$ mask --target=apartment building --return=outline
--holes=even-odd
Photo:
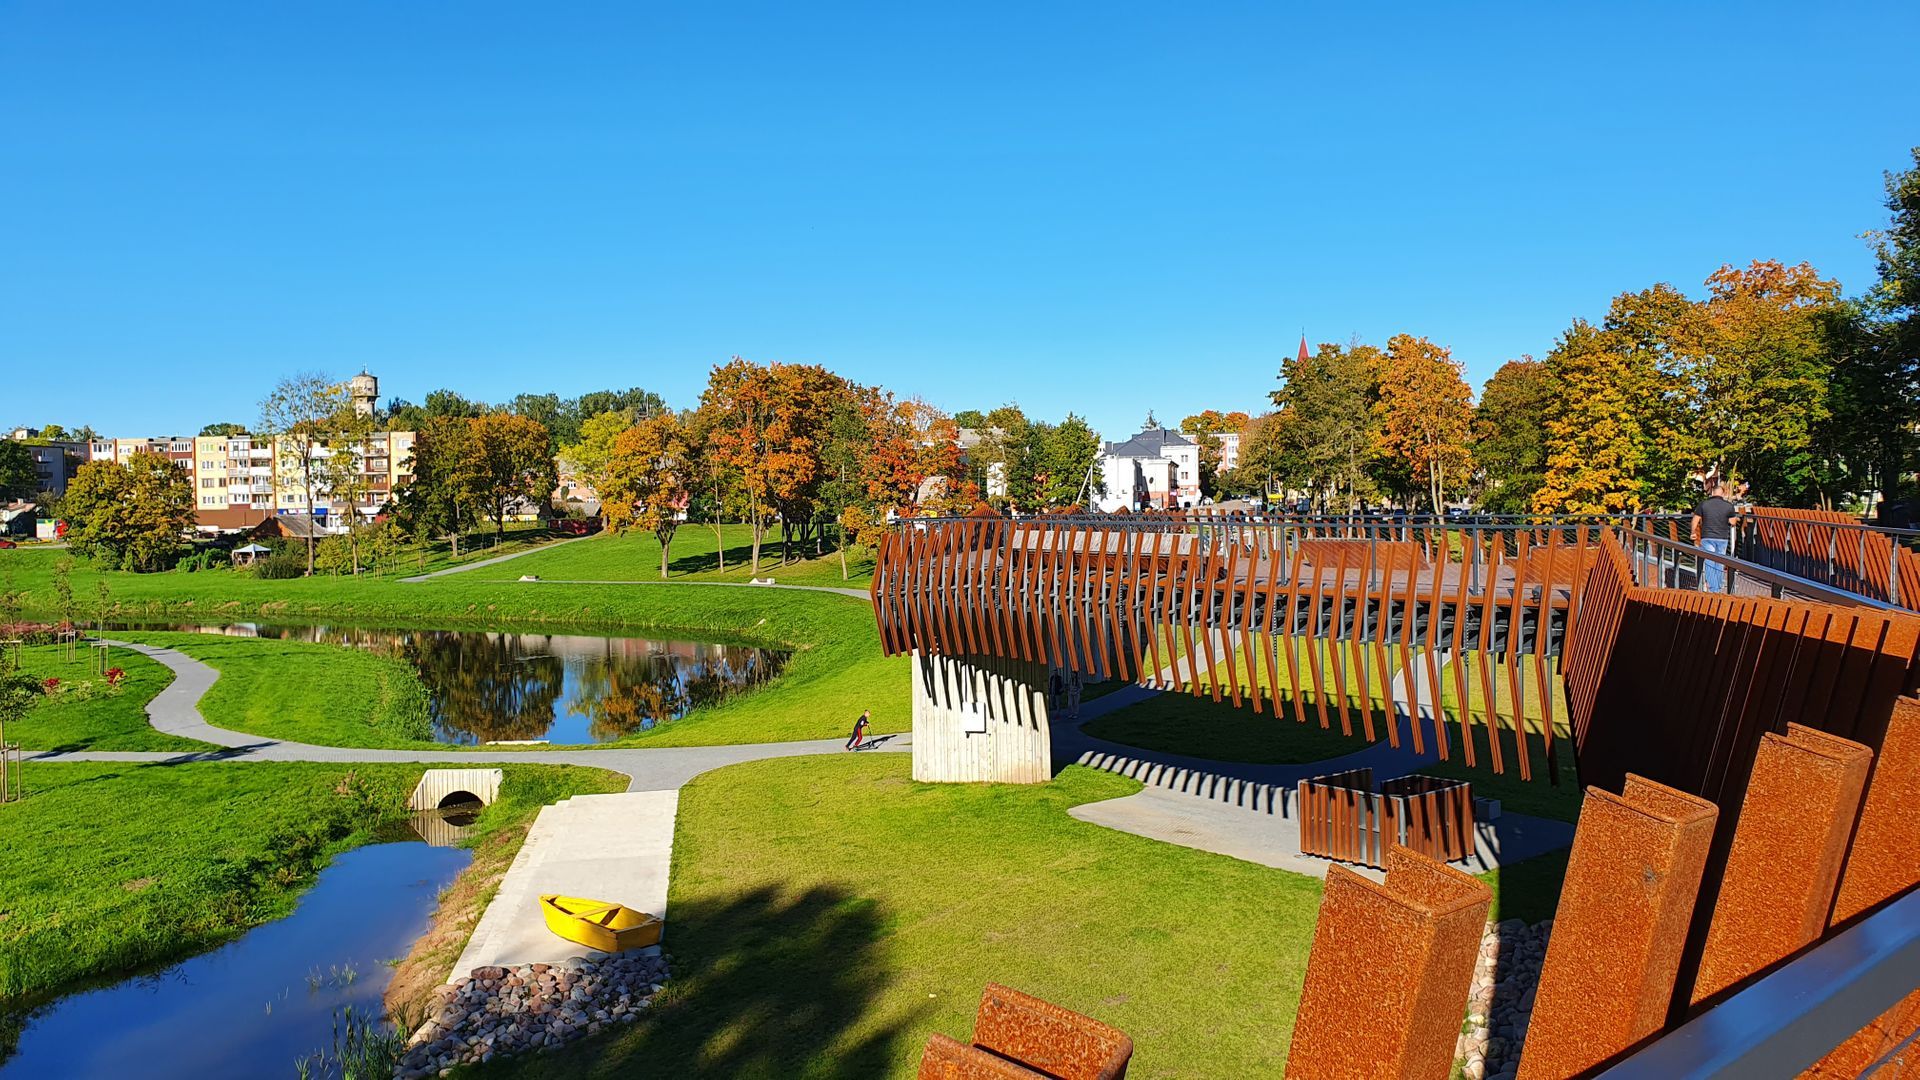
[[[270,440],[258,440],[246,433],[195,437],[191,479],[196,493],[196,525],[204,531],[221,532],[251,528],[274,513],[274,449]]]
[[[324,524],[342,523],[350,512],[364,521],[372,521],[390,501],[396,491],[412,480],[411,465],[416,432],[375,432],[359,443],[348,446],[313,446],[310,453],[315,480],[312,512],[316,522]],[[308,498],[299,449],[280,440],[268,454],[277,480],[272,486],[272,513],[279,515],[307,514]],[[318,482],[332,467],[335,456],[352,454],[354,483],[344,490]]]
[[[25,444],[36,474],[36,491],[62,495],[79,466],[88,460],[88,443],[42,438],[38,429],[14,428],[7,436],[10,440]]]

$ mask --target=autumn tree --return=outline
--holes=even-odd
[[[317,464],[317,473],[322,487],[331,501],[344,503],[346,507],[341,522],[346,531],[345,545],[350,572],[357,574],[361,565],[359,535],[363,522],[360,515],[362,505],[368,502],[375,490],[365,464],[374,425],[373,416],[360,414],[351,404],[343,402],[338,413],[329,424],[330,432],[326,454]]]
[[[1905,495],[1903,480],[1920,453],[1920,146],[1912,150],[1912,168],[1886,174],[1886,207],[1891,216],[1887,227],[1869,233],[1877,259],[1878,280],[1872,290],[1829,320],[1829,338],[1835,347],[1828,430],[1820,441],[1847,464],[1855,490],[1864,493],[1877,489],[1889,500]]]
[[[1447,349],[1411,335],[1399,334],[1389,339],[1375,409],[1379,422],[1377,444],[1382,456],[1404,462],[1409,473],[1424,486],[1435,514],[1443,513],[1445,488],[1465,482],[1471,463],[1472,396],[1460,365]]]
[[[1223,450],[1219,436],[1229,434],[1239,435],[1244,432],[1249,422],[1249,415],[1243,411],[1221,412],[1211,408],[1185,418],[1181,423],[1181,431],[1195,439],[1199,452],[1201,488],[1209,496],[1219,496],[1217,477],[1221,466]]]
[[[282,379],[260,404],[259,434],[272,440],[278,456],[274,471],[276,495],[282,497],[290,491],[298,493],[310,523],[314,519],[315,500],[324,479],[326,446],[336,435],[341,416],[351,412],[346,385],[319,373],[302,373]],[[310,575],[314,569],[315,536],[308,530],[306,569]]]
[[[1533,497],[1533,510],[1545,513],[1630,513],[1641,508],[1640,468],[1646,438],[1636,403],[1628,353],[1611,332],[1577,319],[1544,361],[1549,379],[1546,474]]]
[[[1234,468],[1218,474],[1217,483],[1224,491],[1240,494],[1259,492],[1263,497],[1274,494],[1276,478],[1280,470],[1282,455],[1278,436],[1281,431],[1277,413],[1269,412],[1250,419],[1243,431],[1238,459]]]
[[[653,533],[661,547],[660,575],[664,580],[668,575],[671,542],[683,516],[697,471],[691,460],[693,448],[678,417],[668,410],[640,421],[617,436],[607,466],[602,504],[610,529],[641,529]]]
[[[751,527],[753,573],[758,574],[764,534],[773,519],[780,520],[789,555],[795,523],[811,526],[822,476],[820,452],[832,400],[846,389],[844,381],[817,365],[773,364],[763,367],[737,357],[714,369],[701,399],[707,452],[715,456],[737,488]]]
[[[142,572],[166,569],[183,546],[194,523],[195,493],[188,475],[165,455],[140,450],[123,463],[103,459],[82,465],[70,483],[61,505],[68,527],[66,538],[75,554],[96,559],[116,568]]]
[[[1551,394],[1550,379],[1545,364],[1530,357],[1504,363],[1486,383],[1474,412],[1474,462],[1484,475],[1485,490],[1480,501],[1486,509],[1501,513],[1525,513],[1531,508],[1533,495],[1543,485],[1547,464],[1547,423]]]
[[[496,537],[504,536],[504,522],[517,506],[544,504],[557,484],[549,431],[536,420],[512,414],[500,413],[469,419],[470,436],[465,445],[466,453],[454,466],[454,489],[460,499],[477,508],[496,525]]]

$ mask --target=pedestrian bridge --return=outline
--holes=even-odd
[[[884,650],[915,656],[915,775],[924,779],[1046,779],[1045,702],[1033,694],[1055,672],[1201,694],[1260,712],[1426,753],[1525,777],[1555,770],[1554,742],[1568,735],[1609,745],[1608,730],[1634,730],[1701,680],[1688,707],[1747,719],[1755,731],[1806,719],[1807,690],[1840,693],[1873,670],[1871,702],[1853,702],[1872,713],[1913,682],[1915,619],[1883,600],[1681,543],[1682,520],[1671,516],[1452,521],[1372,517],[1312,518],[1193,515],[1085,515],[1013,519],[983,515],[910,521],[890,535],[878,554],[871,596]],[[1636,699],[1643,716],[1596,724],[1596,708]],[[1602,769],[1607,774],[1630,767],[1652,752],[1643,745]],[[1720,592],[1698,592],[1708,566],[1720,567]],[[1749,701],[1752,689],[1774,683],[1786,696]],[[1852,720],[1826,721],[1846,735]]]

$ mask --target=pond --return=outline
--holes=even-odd
[[[377,1017],[392,970],[388,963],[404,956],[426,928],[438,894],[470,862],[470,851],[415,842],[368,845],[336,856],[288,917],[256,927],[231,943],[150,974],[58,999],[26,1018],[16,1053],[0,1064],[0,1078],[203,1078],[221,1076],[293,1076],[295,1061],[332,1045],[336,1011],[351,1006],[356,1016]]]
[[[615,740],[680,717],[695,708],[715,704],[752,689],[778,676],[788,653],[748,646],[644,638],[237,623],[216,625],[126,624],[120,629],[161,629],[346,645],[393,656],[411,664],[429,691],[435,739],[452,744],[527,741],[580,744]]]

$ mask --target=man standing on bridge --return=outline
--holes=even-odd
[[[1691,539],[1695,545],[1712,554],[1724,555],[1729,552],[1733,525],[1739,518],[1735,504],[1730,500],[1731,488],[1723,479],[1713,485],[1708,496],[1694,509],[1691,525]],[[1719,592],[1724,590],[1724,567],[1716,560],[1702,559],[1699,581],[1701,591]]]

